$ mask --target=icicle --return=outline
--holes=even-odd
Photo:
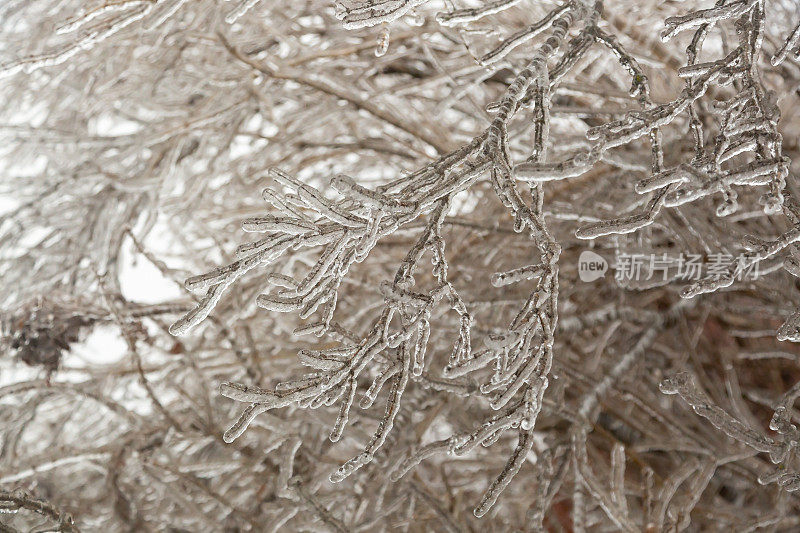
[[[387,24],[383,24],[382,28],[377,40],[377,45],[375,49],[375,56],[379,58],[384,56],[388,50],[390,42],[390,26]]]

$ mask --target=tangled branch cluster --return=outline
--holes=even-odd
[[[800,394],[800,215],[796,176],[800,11],[793,2],[746,0],[686,3],[499,0],[440,5],[424,0],[348,0],[281,5],[253,0],[229,2],[170,0],[99,0],[94,3],[9,1],[0,7],[1,184],[9,199],[0,216],[3,340],[0,365],[0,522],[4,527],[73,530],[242,530],[571,531],[796,530],[800,521],[799,413],[793,405]],[[580,256],[590,250],[613,263],[627,253],[737,255],[739,259],[687,282],[680,271],[645,262],[635,277],[582,278]],[[113,339],[102,362],[86,360],[78,349],[105,335]],[[146,283],[131,283],[132,271],[147,268]]]

